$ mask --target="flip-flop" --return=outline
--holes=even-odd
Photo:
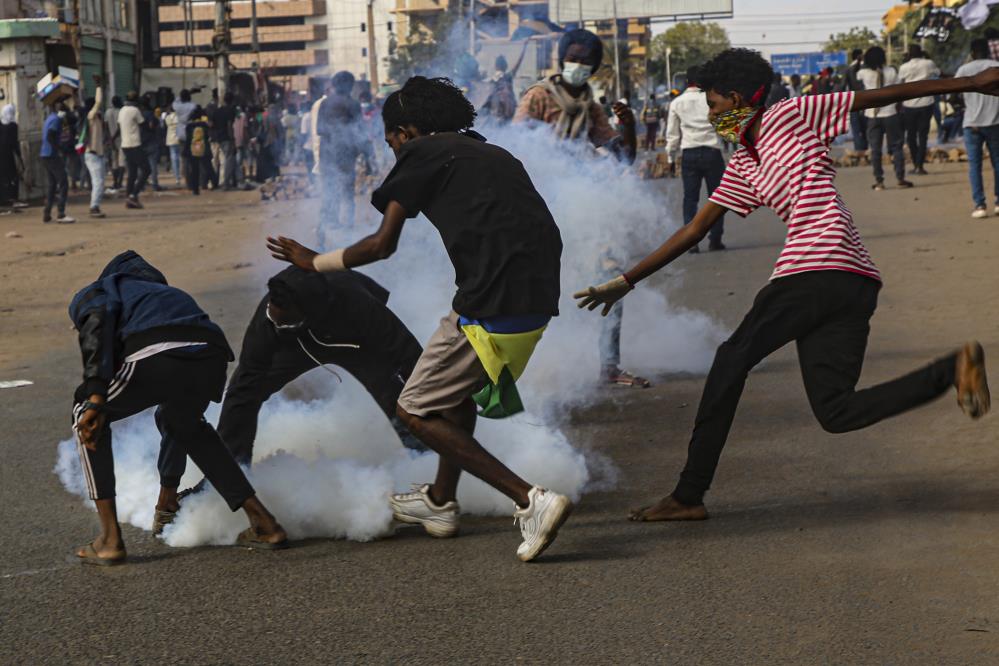
[[[289,543],[287,539],[274,543],[265,541],[260,538],[251,526],[239,534],[236,542],[236,546],[267,550],[279,550],[288,548]]]
[[[79,555],[77,551],[79,549],[73,551],[69,557],[70,561],[85,565],[108,566],[114,566],[124,564],[127,558],[127,553],[123,550],[120,556],[108,558],[100,557],[94,548],[92,543],[83,546],[85,555]]]

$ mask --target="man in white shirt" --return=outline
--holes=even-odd
[[[692,66],[687,71],[688,88],[670,104],[668,115],[666,151],[671,165],[671,169],[675,168],[676,156],[679,149],[681,156],[681,173],[683,185],[683,219],[685,226],[692,220],[699,207],[701,180],[705,182],[709,196],[719,184],[725,169],[725,164],[720,147],[718,136],[708,119],[709,112],[704,91],[697,86],[698,67]],[[725,246],[722,242],[723,228],[723,218],[719,218],[709,233],[709,251],[724,250]],[[697,245],[690,252],[699,252]]]
[[[926,175],[924,167],[929,129],[933,113],[934,98],[930,96],[907,100],[902,105],[902,123],[914,168],[913,173],[919,175]],[[921,47],[917,43],[909,46],[909,59],[900,66],[898,78],[900,83],[904,83],[939,78],[940,70],[934,62],[926,57]]]
[[[965,110],[963,126],[964,137],[969,165],[969,176],[975,208],[972,213],[972,218],[983,218],[988,216],[982,174],[983,144],[987,144],[995,178],[994,190],[996,206],[993,213],[999,214],[999,98],[976,93],[964,93]],[[971,60],[956,71],[955,77],[972,76],[991,67],[999,67],[999,61],[992,59],[989,48],[989,42],[985,39],[976,39],[971,42]]]
[[[126,208],[144,208],[138,199],[138,194],[144,187],[149,174],[149,162],[142,145],[140,128],[145,121],[141,110],[138,105],[138,92],[130,91],[126,98],[126,103],[119,113],[118,120],[122,151],[124,152],[128,175],[126,188],[127,192]]]
[[[892,157],[896,177],[900,188],[911,188],[913,184],[905,180],[905,162],[903,148],[903,134],[901,122],[894,103],[886,106],[865,109],[864,113],[867,120],[868,141],[871,153],[870,158],[875,178],[873,189],[884,190],[884,172],[882,162],[882,152],[886,138],[889,153]],[[865,53],[863,59],[864,67],[857,72],[857,78],[863,85],[865,90],[872,90],[894,85],[899,82],[896,70],[888,65],[885,52],[880,46],[872,46]]]

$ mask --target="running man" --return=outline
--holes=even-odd
[[[455,269],[457,289],[452,311],[441,320],[399,397],[398,414],[413,434],[441,456],[436,479],[411,493],[392,496],[391,504],[397,521],[422,525],[432,536],[453,536],[458,531],[459,509],[455,494],[461,472],[466,470],[514,500],[523,540],[517,552],[519,559],[530,562],[550,545],[573,507],[568,497],[525,482],[473,439],[477,401],[488,415],[503,415],[522,409],[513,382],[521,372],[550,318],[558,314],[561,238],[556,224],[521,163],[507,152],[470,131],[476,115],[473,107],[451,80],[414,77],[386,100],[383,110],[385,137],[398,162],[372,197],[372,204],[384,215],[379,231],[350,246],[320,255],[287,238],[267,239],[272,255],[306,270],[341,271],[388,258],[395,251],[405,221],[423,212],[439,232]],[[504,347],[509,340],[517,340],[516,349]]]
[[[857,233],[851,214],[834,186],[835,170],[828,151],[834,138],[848,131],[851,111],[893,105],[911,98],[970,91],[992,94],[999,92],[999,69],[990,69],[973,77],[922,81],[870,90],[791,98],[765,110],[763,104],[774,75],[769,65],[758,53],[746,49],[728,49],[701,68],[699,81],[706,93],[712,124],[723,139],[742,146],[731,159],[721,182],[692,221],[626,273],[609,282],[575,293],[581,308],[603,306],[604,314],[640,281],[672,262],[700,241],[727,209],[744,217],[760,206],[771,207],[788,225],[787,239],[769,284],[760,291],[750,311],[731,337],[719,347],[706,381],[689,446],[687,464],[674,491],[654,505],[633,511],[633,521],[700,520],[709,517],[702,500],[711,483],[749,371],[767,356],[792,341],[796,343],[805,386],[812,409],[824,429],[835,434],[857,430],[929,402],[955,385],[960,407],[974,419],[983,416],[990,406],[983,351],[976,341],[896,380],[856,391],[882,278]]]
[[[251,547],[276,548],[287,546],[287,535],[263,504],[215,430],[202,418],[207,405],[221,398],[232,353],[221,329],[215,325],[188,294],[167,284],[165,277],[133,250],[114,257],[96,281],[76,293],[68,310],[78,333],[83,360],[83,383],[76,389],[73,415],[80,457],[90,498],[95,501],[102,532],[95,540],[77,549],[75,555],[83,563],[105,565],[122,564],[126,559],[126,551],[116,513],[111,424],[156,405],[156,422],[164,441],[178,442],[234,511],[242,507],[252,525],[239,536],[238,543]]]

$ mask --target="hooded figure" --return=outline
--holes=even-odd
[[[223,350],[231,361],[233,355],[222,331],[187,293],[168,285],[164,275],[133,250],[128,250],[114,258],[105,268],[98,279],[77,293],[69,306],[69,314],[78,332],[84,367],[83,382],[76,391],[78,402],[93,394],[107,395],[108,388],[125,357],[150,345],[180,340],[206,343]]]
[[[18,204],[20,173],[23,169],[23,161],[21,156],[15,107],[11,104],[6,104],[0,111],[0,203],[23,206],[25,204]]]
[[[386,305],[390,293],[372,279],[358,272],[318,273],[289,267],[268,280],[268,292],[257,306],[244,335],[238,365],[229,382],[219,419],[218,432],[238,463],[250,465],[260,408],[269,397],[299,376],[319,366],[335,365],[354,376],[365,388],[392,423],[404,446],[424,451],[423,445],[411,435],[395,414],[399,395],[423,349],[409,330]],[[166,449],[160,459],[160,475],[163,480],[180,479],[185,469],[186,459],[181,450]]]

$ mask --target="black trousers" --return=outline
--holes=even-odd
[[[709,197],[720,183],[725,170],[725,163],[720,149],[709,147],[698,147],[681,150],[681,174],[683,186],[683,218],[685,226],[691,222],[699,207],[701,182],[704,181]],[[709,231],[709,240],[713,243],[720,243],[724,230],[724,218],[722,215]]]
[[[931,121],[933,117],[933,104],[924,107],[914,108],[903,108],[902,115],[903,128],[905,133],[905,139],[910,151],[910,156],[915,168],[920,168],[924,166],[927,148],[927,144]]]
[[[68,182],[65,162],[60,154],[55,154],[51,156],[42,158],[46,172],[48,185],[45,206],[45,213],[50,214],[54,204],[61,218],[65,213],[68,190]]]
[[[123,150],[126,161],[128,177],[127,178],[127,197],[137,198],[139,194],[144,188],[150,172],[148,157],[144,149],[141,147],[125,148]]]
[[[760,291],[751,309],[733,335],[719,347],[704,388],[688,450],[688,460],[672,496],[687,505],[701,504],[712,480],[750,370],[770,354],[792,341],[796,342],[804,385],[812,410],[823,428],[829,432],[842,433],[860,429],[928,402],[945,392],[954,382],[956,355],[952,354],[897,379],[862,390],[856,390],[863,363],[869,331],[869,321],[875,310],[880,284],[872,279],[842,271],[813,271],[774,280]]]
[[[265,401],[297,377],[316,367],[316,363],[306,355],[297,344],[283,348],[273,356],[270,366],[242,358],[226,390],[217,430],[225,444],[238,463],[249,466],[251,462],[260,409]],[[325,349],[310,344],[309,350],[320,362],[339,366],[352,375],[363,385],[389,419],[406,448],[426,449],[405,427],[396,415],[396,407],[400,393],[422,351],[421,346],[414,339],[403,363],[393,362],[378,354],[345,348]],[[167,441],[162,450],[158,466],[163,487],[177,487],[186,467],[185,450]],[[245,337],[253,336],[255,327],[252,321]],[[253,346],[253,341],[244,338],[244,348]]]
[[[155,420],[161,435],[161,460],[167,448],[189,455],[234,512],[256,493],[212,426],[205,421],[203,413],[209,403],[220,399],[225,382],[227,362],[224,352],[209,348],[198,352],[179,350],[166,351],[133,363],[123,363],[109,389],[105,410],[108,424],[100,436],[96,452],[78,445],[83,469],[91,499],[109,499],[115,497],[115,479],[112,448],[112,423],[157,405]],[[85,396],[77,395],[74,410],[74,423],[79,416]]]

